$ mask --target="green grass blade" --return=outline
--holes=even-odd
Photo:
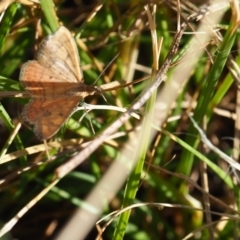
[[[4,14],[4,16],[2,20],[1,19],[0,32],[0,53],[2,53],[2,52],[6,38],[10,30],[14,16],[15,16],[17,9],[19,5],[18,3],[13,3],[7,8]]]
[[[194,118],[196,122],[200,125],[202,123],[204,115],[207,113],[207,106],[209,105],[219,79],[225,65],[228,57],[233,45],[236,35],[236,31],[234,34],[232,31],[233,27],[233,23],[231,23],[225,35],[222,43],[219,49],[218,54],[209,73],[207,77],[199,98],[194,114]],[[181,158],[181,164],[177,165],[179,166],[177,171],[184,174],[189,175],[192,168],[193,162],[193,156],[190,152],[185,150]],[[190,144],[197,148],[198,144],[199,144],[199,140],[193,140],[192,136],[197,134],[196,130],[192,124],[189,130],[189,135],[186,140],[186,143]]]
[[[58,18],[55,11],[54,6],[54,2],[51,0],[41,0],[41,6],[46,18],[49,25],[53,33],[54,32],[59,28]]]

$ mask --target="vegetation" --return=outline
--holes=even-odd
[[[240,234],[238,209],[240,200],[238,170],[240,170],[239,159],[239,66],[240,59],[238,55],[240,14],[238,1],[221,1],[217,4],[200,6],[197,1],[147,1],[77,1],[23,0],[16,2],[5,0],[0,3],[1,18],[0,31],[1,68],[0,75],[0,164],[0,187],[1,191],[0,210],[0,239],[147,239],[237,239]],[[56,134],[45,142],[36,137],[33,126],[23,120],[22,110],[29,100],[19,80],[19,73],[23,63],[35,58],[40,42],[47,36],[56,32],[62,24],[74,35],[79,50],[80,62],[85,84],[97,86],[102,93],[84,98],[78,108]],[[67,97],[58,107],[65,111],[69,101]]]

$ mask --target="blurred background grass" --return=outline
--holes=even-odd
[[[238,130],[235,126],[235,122],[238,118],[236,111],[237,87],[230,72],[230,67],[223,61],[211,72],[221,48],[222,53],[230,48],[233,61],[239,63],[238,50],[239,33],[227,38],[227,29],[231,28],[230,20],[232,15],[231,9],[226,7],[226,12],[216,29],[227,39],[224,44],[213,38],[206,47],[208,51],[201,56],[185,87],[178,92],[177,99],[163,128],[182,140],[181,144],[160,131],[148,148],[139,186],[134,186],[138,193],[129,203],[140,203],[144,202],[177,204],[205,209],[219,212],[224,216],[238,209],[239,200],[238,177],[220,157],[199,143],[197,132],[190,124],[190,120],[183,115],[186,110],[195,112],[195,116],[205,130],[209,139],[220,149],[229,155],[233,155],[233,138],[238,136]],[[144,5],[142,1],[68,1],[54,1],[54,8],[50,1],[41,1],[41,4],[24,1],[17,2],[2,1],[0,7],[2,14],[0,29],[0,92],[23,90],[18,80],[20,68],[23,63],[34,58],[38,45],[44,37],[52,33],[62,24],[81,37],[78,41],[80,59],[85,83],[99,85],[117,80],[130,82],[150,75],[153,61],[152,39]],[[82,206],[84,199],[107,170],[111,163],[121,152],[121,148],[131,136],[131,131],[139,125],[139,120],[131,119],[119,129],[120,136],[104,144],[81,165],[61,180],[58,184],[21,218],[6,237],[10,239],[53,239],[73,213],[75,209]],[[147,205],[132,209],[128,222],[123,222],[127,226],[125,234],[115,232],[117,220],[108,226],[102,237],[106,239],[182,239],[188,234],[201,227],[201,231],[195,232],[193,238],[204,239],[235,239],[239,234],[239,223],[232,220],[222,222],[220,216],[210,214],[206,216],[204,212],[186,209],[182,207],[160,209]],[[6,223],[21,209],[51,182],[55,169],[80,150],[79,146],[71,144],[51,149],[50,155],[54,158],[49,162],[44,151],[39,149],[33,154],[23,153],[14,160],[0,165],[1,186],[0,225]],[[21,119],[21,110],[29,99],[9,98],[1,98],[0,143],[2,159],[8,154],[41,144],[28,124],[24,123],[11,145],[6,144],[15,126]],[[54,138],[58,141],[74,138],[86,142],[96,137],[90,128],[89,118],[96,133],[107,127],[109,123],[118,117],[119,113],[113,110],[93,110],[79,123],[83,111],[77,111]],[[176,1],[157,1],[155,18],[157,36],[163,38],[159,64],[161,66],[172,42],[177,24]],[[100,96],[88,97],[85,102],[97,105],[116,105],[127,108],[146,86],[144,82],[132,86],[105,93],[108,103]],[[105,209],[103,216],[120,209],[125,199],[124,186]],[[199,9],[199,2],[182,1],[180,14],[185,18]],[[187,143],[211,161],[213,167],[209,168],[204,164],[204,159],[193,157],[193,150],[187,149]],[[192,32],[183,36],[179,53],[179,58],[188,48]],[[95,226],[85,239],[95,239],[97,232]],[[220,75],[211,86],[212,73]],[[199,23],[191,20],[191,28],[196,29]],[[107,68],[96,84],[95,81],[106,66]],[[171,172],[184,174],[172,177]],[[112,64],[108,65],[117,54],[117,58]],[[172,117],[178,117],[177,120],[170,121]],[[165,173],[160,167],[170,171]],[[138,113],[144,115],[142,108]],[[204,194],[200,189],[210,192]],[[153,5],[148,2],[151,10]],[[173,67],[178,64],[177,59]],[[238,154],[234,156],[238,161]]]

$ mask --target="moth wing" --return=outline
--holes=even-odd
[[[62,75],[66,80],[64,81],[79,82],[83,82],[83,75],[80,69],[80,61],[77,47],[76,43],[68,29],[63,26],[61,26],[54,34],[50,35],[41,42],[43,43],[40,44],[36,59],[43,67],[50,69],[53,73],[57,75]]]
[[[77,97],[74,97],[66,99],[66,98],[60,99],[62,98],[54,99],[33,99],[24,107],[23,112],[23,116],[25,120],[34,125],[34,131],[38,138],[42,140],[48,139],[52,137],[61,127],[68,119],[81,98]]]

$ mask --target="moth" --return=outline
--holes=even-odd
[[[101,94],[101,89],[98,87],[86,85],[84,82],[83,74],[80,67],[80,61],[76,43],[68,29],[63,26],[61,26],[54,34],[50,35],[43,40],[40,45],[36,55],[36,59],[25,63],[22,67],[20,73],[20,80],[25,89],[30,95],[31,98],[29,103],[24,108],[22,113],[23,119],[33,125],[34,125],[34,131],[39,139],[44,140],[51,138],[69,118],[80,101],[81,100],[90,95]]]

